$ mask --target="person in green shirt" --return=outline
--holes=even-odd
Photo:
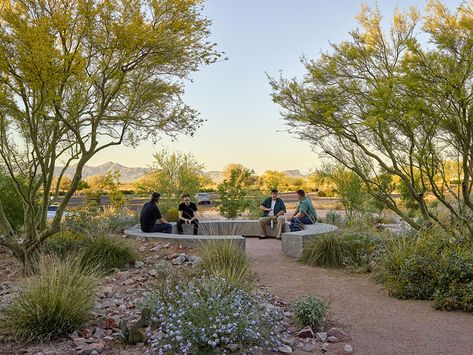
[[[291,222],[290,227],[290,232],[298,231],[302,230],[306,224],[314,224],[317,220],[317,216],[316,211],[312,204],[311,200],[306,196],[304,190],[298,190],[297,194],[299,201],[299,203],[293,215],[289,220]]]

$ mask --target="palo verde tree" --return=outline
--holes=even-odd
[[[416,229],[433,224],[448,228],[430,207],[426,197],[432,193],[450,213],[451,219],[473,234],[473,202],[471,198],[473,179],[473,89],[473,1],[465,1],[453,14],[440,1],[430,1],[423,19],[414,8],[406,13],[395,12],[389,33],[382,32],[380,11],[364,7],[358,18],[360,27],[350,32],[351,40],[333,45],[331,51],[314,60],[303,59],[307,72],[303,80],[269,79],[273,89],[273,100],[282,107],[284,117],[294,133],[321,149],[324,154],[357,174],[366,186],[366,191],[399,215]],[[403,209],[384,186],[384,176],[390,176],[400,182],[405,192],[417,206],[419,218],[413,218]],[[449,161],[460,167],[455,180],[460,181],[459,190],[453,187],[446,169]],[[414,35],[420,21],[429,42],[428,46],[423,45]]]
[[[13,181],[24,206],[24,234],[18,235],[0,211],[0,244],[11,249],[16,256],[25,261],[37,246],[57,230],[65,207],[80,183],[84,165],[97,153],[109,147],[124,144],[135,146],[142,140],[155,139],[164,133],[175,137],[176,133],[192,134],[202,121],[196,112],[181,101],[183,82],[190,74],[205,65],[216,61],[220,55],[208,41],[210,21],[202,15],[202,0],[119,0],[109,1],[87,0],[5,0],[0,11],[0,157]],[[46,222],[46,213],[54,175],[54,168],[60,165],[64,167],[75,166],[74,176],[51,224]]]
[[[202,172],[205,166],[197,161],[191,153],[171,152],[163,149],[153,155],[154,161],[150,171],[136,182],[134,186],[139,193],[150,193],[157,191],[161,193],[164,204],[176,207],[185,192],[193,196],[199,191],[204,181]]]

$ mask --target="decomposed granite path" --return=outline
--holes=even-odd
[[[348,330],[352,338],[351,342],[356,354],[429,354],[469,354],[473,355],[473,314],[458,312],[445,312],[433,310],[429,301],[398,300],[389,296],[387,291],[369,279],[367,274],[354,274],[338,270],[309,267],[283,256],[281,252],[280,241],[274,239],[260,240],[256,238],[247,238],[246,245],[247,254],[255,271],[259,273],[262,284],[269,287],[270,291],[285,300],[290,301],[303,294],[312,294],[331,302],[331,318],[343,324]]]

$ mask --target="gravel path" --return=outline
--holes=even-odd
[[[331,305],[331,318],[344,324],[353,338],[351,342],[356,354],[473,354],[473,314],[458,312],[443,312],[434,310],[428,301],[398,300],[389,296],[381,286],[369,280],[369,276],[365,274],[353,274],[337,270],[309,267],[283,256],[281,252],[280,242],[274,239],[262,240],[247,238],[246,249],[254,270],[259,273],[263,285],[269,286],[270,291],[284,299],[290,301],[300,295],[310,293],[329,301]]]

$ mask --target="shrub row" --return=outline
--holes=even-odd
[[[433,306],[438,309],[447,310],[461,310],[469,312],[473,312],[473,242],[466,240],[460,240],[448,233],[430,230],[425,232],[414,238],[400,238],[392,241],[380,260],[376,275],[377,279],[385,284],[391,295],[403,299],[422,299],[433,300]]]

